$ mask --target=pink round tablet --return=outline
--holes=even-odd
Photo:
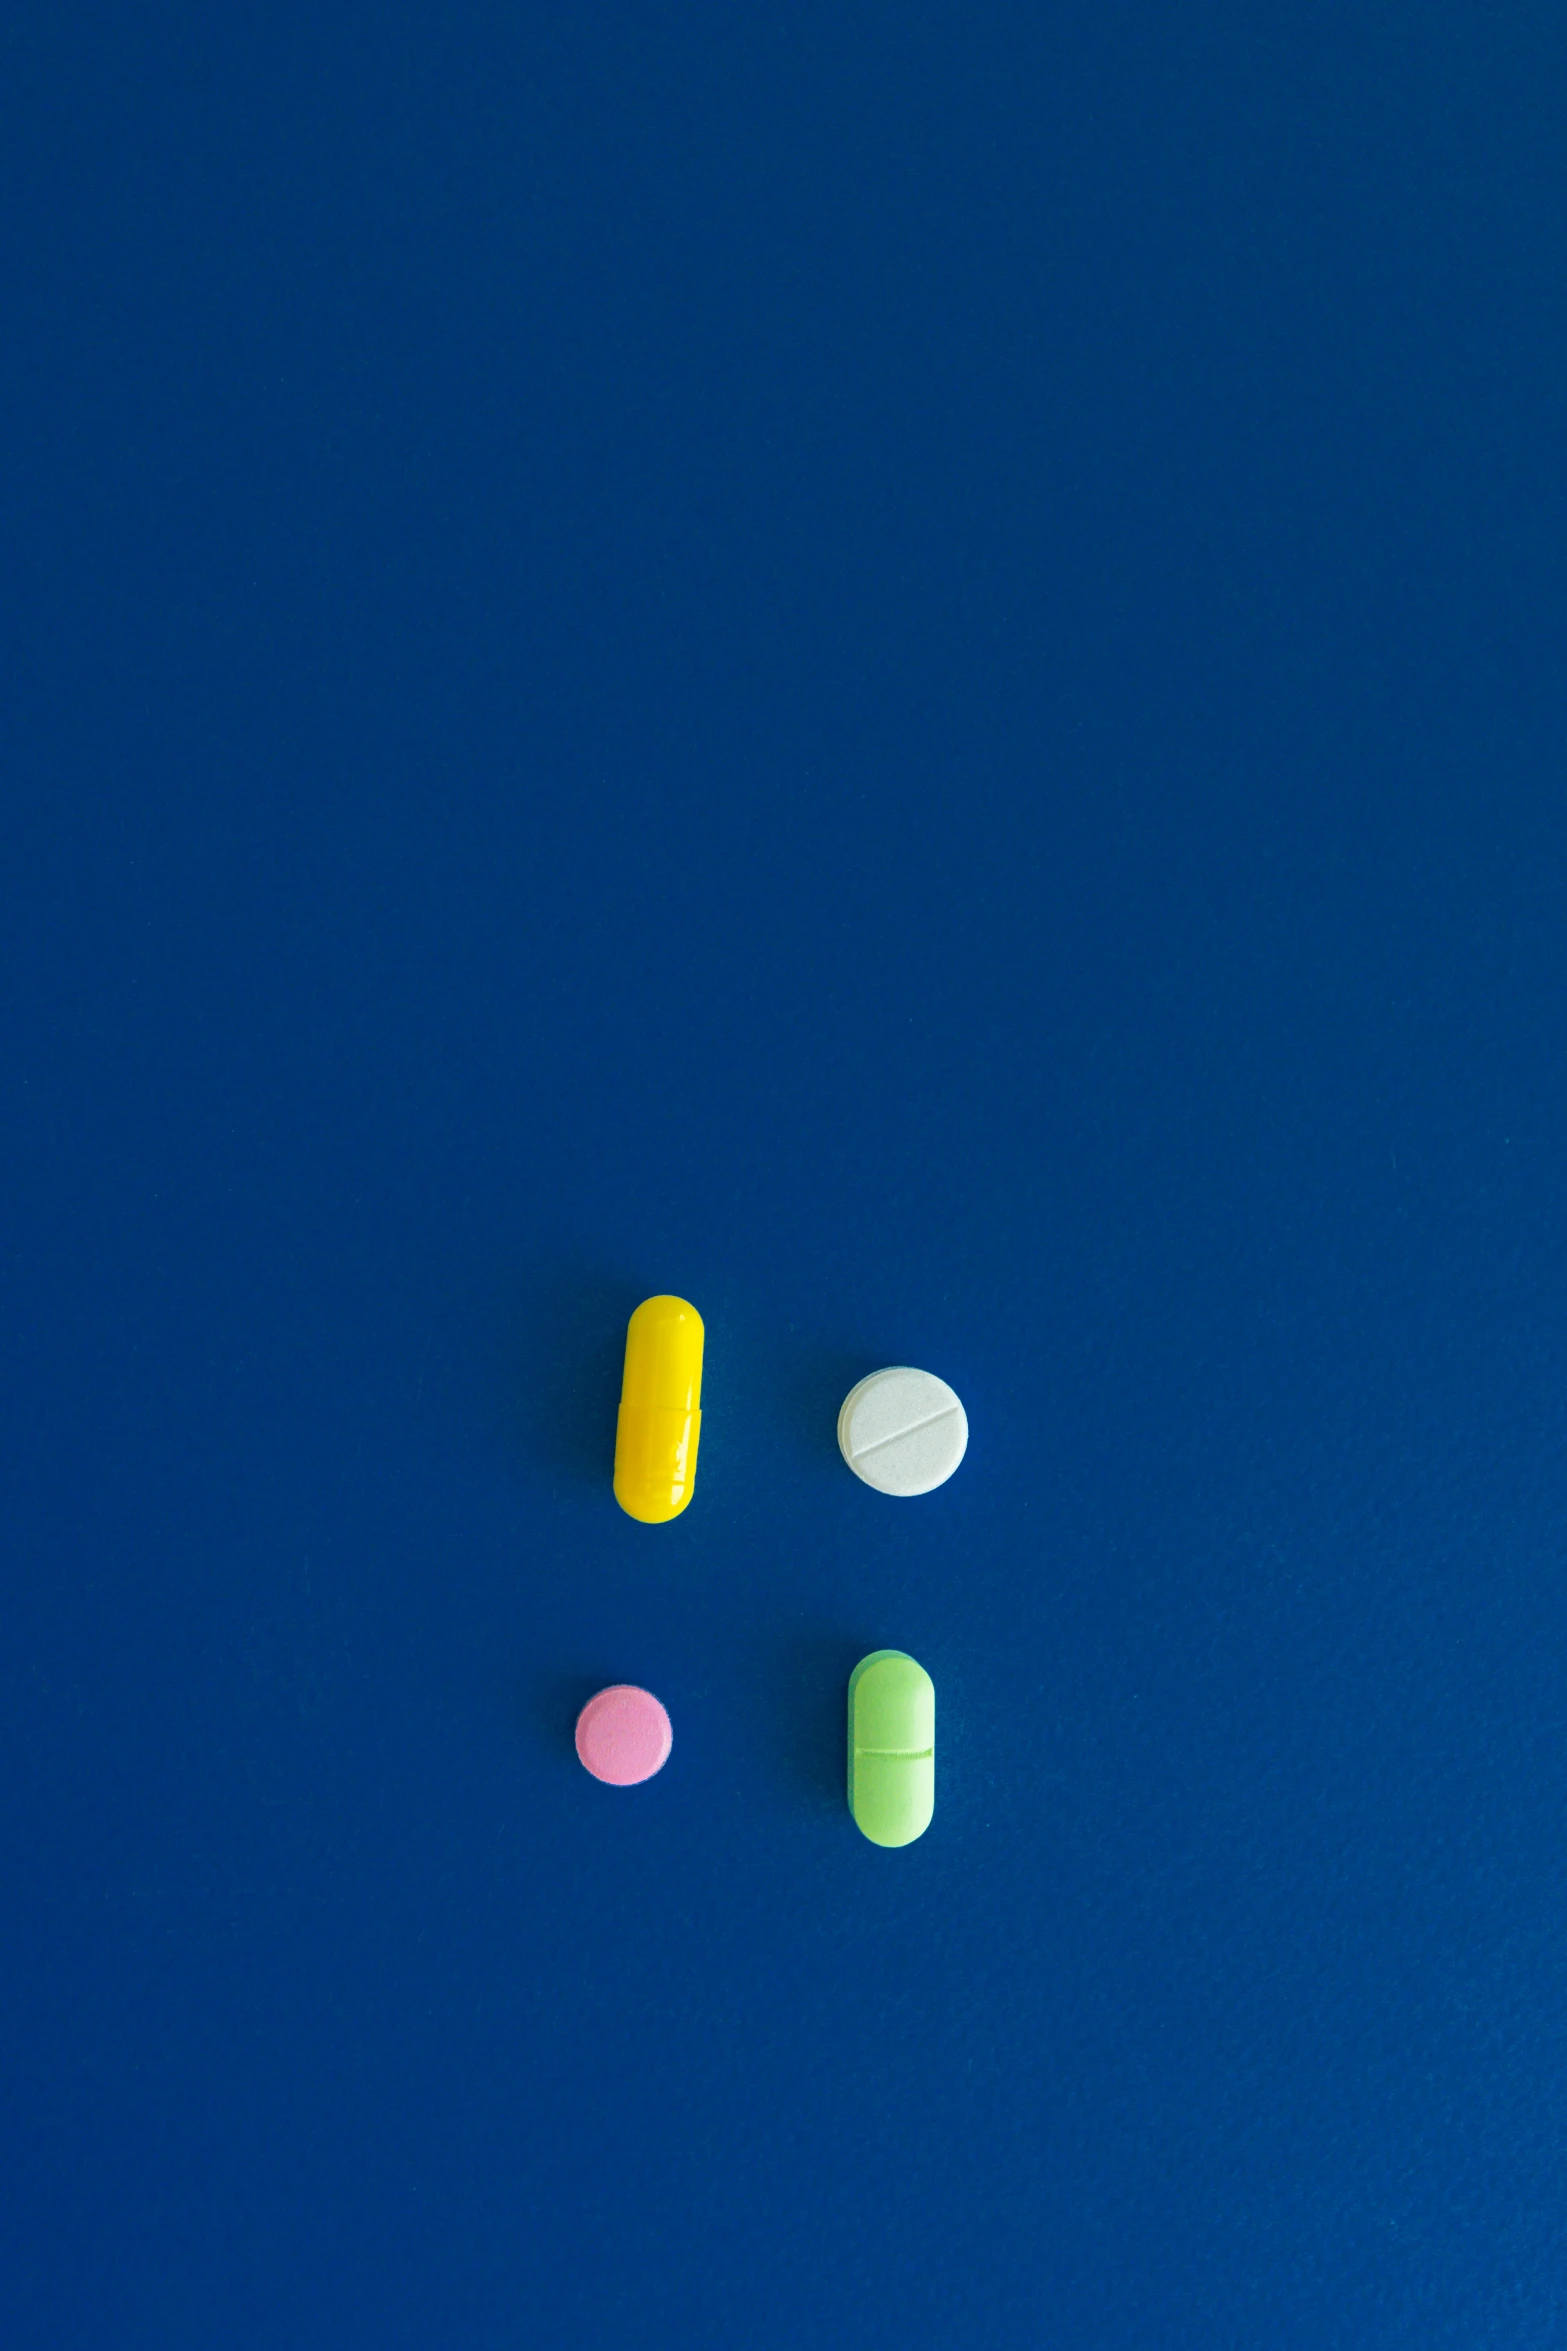
[[[614,1786],[630,1786],[650,1778],[663,1767],[672,1749],[672,1729],[666,1709],[651,1693],[629,1684],[602,1689],[586,1704],[577,1720],[575,1739],[577,1753],[585,1768],[598,1779]]]

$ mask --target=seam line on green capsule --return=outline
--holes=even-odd
[[[868,1748],[857,1744],[854,1750],[856,1757],[874,1757],[904,1760],[919,1760],[933,1757],[933,1747],[921,1750],[881,1749]]]
[[[854,1449],[851,1458],[858,1461],[870,1453],[930,1426],[942,1419],[950,1416],[960,1408],[957,1404],[944,1408],[888,1435],[863,1446]]]

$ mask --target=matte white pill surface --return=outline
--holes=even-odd
[[[961,1462],[969,1439],[965,1409],[953,1390],[935,1375],[906,1367],[891,1367],[867,1376],[852,1389],[842,1405],[838,1421],[838,1443],[848,1465],[865,1483],[888,1495],[911,1496],[927,1493],[946,1481]]]

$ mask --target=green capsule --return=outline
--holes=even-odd
[[[934,1802],[934,1687],[928,1674],[910,1655],[886,1648],[869,1654],[855,1667],[848,1686],[848,1806],[860,1830],[871,1841],[886,1848],[907,1845],[923,1834],[932,1819]]]

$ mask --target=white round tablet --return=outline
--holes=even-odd
[[[963,1459],[968,1439],[967,1418],[961,1401],[946,1383],[930,1373],[906,1367],[891,1367],[869,1375],[852,1389],[840,1409],[837,1437],[844,1459],[857,1476],[880,1492],[898,1496],[914,1496],[930,1492],[948,1479]]]

